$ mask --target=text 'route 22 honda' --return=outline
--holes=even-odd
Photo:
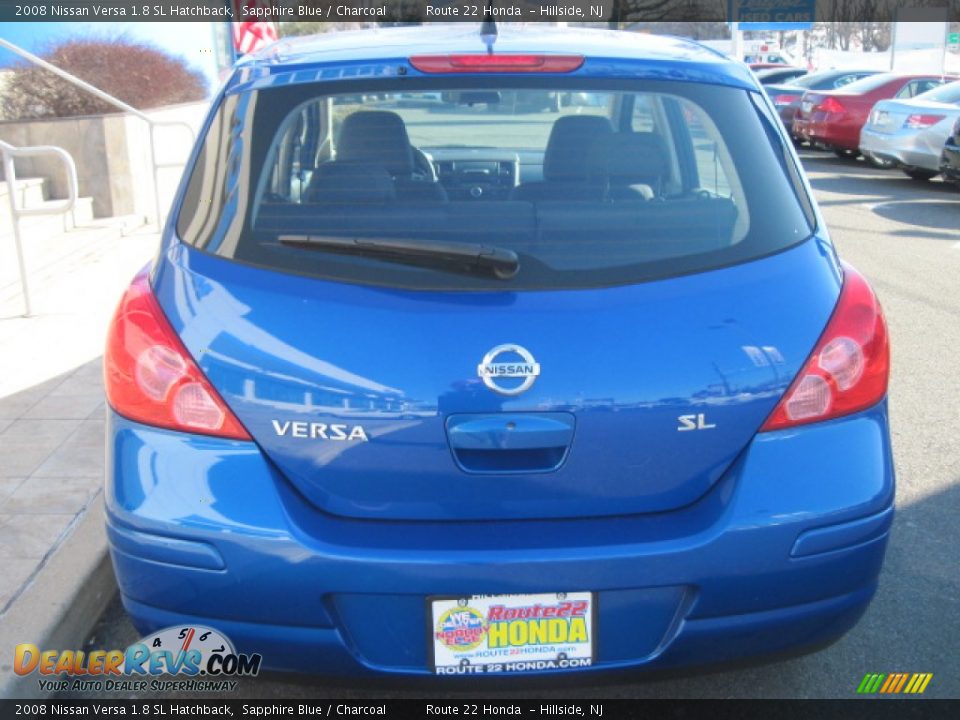
[[[496,39],[461,25],[350,32],[276,44],[237,67],[212,108],[177,197],[156,261],[132,282],[113,320],[104,363],[109,404],[107,498],[109,542],[125,608],[142,633],[185,624],[213,627],[272,669],[345,674],[500,674],[670,668],[822,646],[852,628],[875,593],[893,513],[894,477],[887,416],[888,340],[881,308],[863,277],[838,259],[789,140],[770,102],[747,68],[688,41],[598,30],[502,26]]]

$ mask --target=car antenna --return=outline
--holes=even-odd
[[[486,44],[488,54],[493,54],[493,46],[496,41],[498,34],[496,23],[493,17],[493,0],[487,0],[484,16],[480,31],[481,40]]]

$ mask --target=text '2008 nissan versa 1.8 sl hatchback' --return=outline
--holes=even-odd
[[[110,546],[125,609],[142,632],[189,624],[218,629],[242,652],[262,653],[264,668],[338,674],[500,674],[671,668],[823,646],[855,625],[876,589],[893,512],[894,480],[887,415],[888,339],[880,305],[863,277],[838,259],[784,128],[750,70],[691,42],[607,31],[501,26],[496,42],[463,25],[338,33],[322,40],[281,42],[239,65],[216,100],[184,177],[156,260],[130,285],[113,320],[104,364],[109,403],[107,513]]]

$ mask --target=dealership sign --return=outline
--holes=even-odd
[[[816,0],[728,0],[728,21],[741,23],[741,30],[752,31],[773,31],[806,30],[812,26],[815,16]]]

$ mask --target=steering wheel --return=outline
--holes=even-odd
[[[412,174],[413,179],[429,182],[437,182],[438,180],[435,167],[426,153],[415,146],[411,146],[413,151],[414,167]]]

